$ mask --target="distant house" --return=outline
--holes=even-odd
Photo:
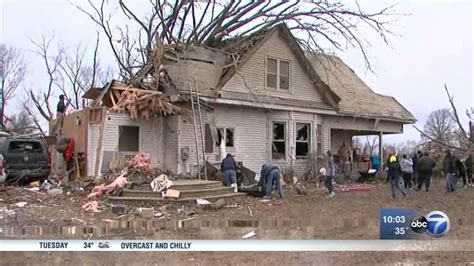
[[[201,146],[207,160],[212,163],[219,163],[223,146],[247,167],[258,173],[263,162],[272,162],[285,167],[292,166],[298,173],[304,171],[307,156],[312,152],[322,154],[329,149],[335,153],[344,140],[350,143],[353,137],[359,135],[378,135],[403,133],[403,125],[416,122],[414,116],[393,98],[375,93],[339,57],[305,53],[298,44],[284,24],[248,37],[224,42],[221,46],[212,49],[196,48],[181,56],[182,62],[171,55],[165,56],[169,60],[164,64],[177,89],[165,91],[176,105],[191,109],[189,102],[190,87],[198,86],[201,102],[207,107],[203,109],[203,143],[197,138],[200,161],[202,165]],[[113,81],[103,88],[89,90],[85,96],[95,102],[89,110],[88,118],[82,130],[68,129],[84,139],[82,151],[85,155],[87,175],[95,175],[107,169],[119,154],[131,155],[137,152],[150,153],[153,165],[169,169],[175,173],[196,172],[197,159],[195,130],[191,111],[168,116],[156,116],[149,119],[132,119],[128,113],[116,113],[106,109],[112,105],[108,95],[117,82]]]

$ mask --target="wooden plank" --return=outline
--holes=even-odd
[[[98,147],[97,147],[96,166],[94,173],[95,177],[98,177],[100,173],[100,171],[102,160],[102,154],[104,138],[105,127],[107,119],[106,118],[106,110],[104,107],[102,110],[102,119],[100,128],[99,139]]]
[[[115,90],[128,91],[134,91],[141,92],[149,94],[150,93],[159,94],[163,94],[163,92],[159,91],[150,90],[146,90],[134,88],[127,88],[117,87],[112,88]]]
[[[114,107],[116,105],[116,101],[115,101],[113,93],[109,93],[109,95],[113,105]]]

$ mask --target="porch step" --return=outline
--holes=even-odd
[[[218,181],[192,180],[178,180],[174,182],[174,185],[170,188],[181,191],[191,190],[202,189],[206,189],[217,188],[222,187],[222,182]],[[140,185],[133,185],[133,190],[142,191],[151,191],[151,187],[150,184],[142,184]]]
[[[189,202],[196,201],[197,198],[203,198],[208,200],[212,200],[221,198],[225,198],[242,197],[248,195],[245,193],[239,193],[241,192],[236,193],[232,192],[232,193],[221,194],[217,195],[201,197],[192,197],[173,199],[154,198],[146,197],[127,197],[123,196],[117,197],[110,197],[109,199],[113,201],[120,202],[125,202],[129,201],[136,202],[143,201],[150,202],[148,201],[165,202]]]
[[[195,189],[181,190],[177,189],[180,193],[180,198],[203,198],[208,196],[212,196],[224,194],[233,193],[233,188],[220,185],[220,187],[209,188],[201,189]],[[155,198],[161,198],[162,196],[161,192],[148,191],[140,190],[133,190],[125,189],[122,194],[123,197],[132,197]],[[175,189],[177,188],[172,188]]]

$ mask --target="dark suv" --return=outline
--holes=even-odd
[[[1,151],[4,161],[5,172],[7,175],[7,184],[16,182],[17,180],[20,185],[37,180],[42,181],[49,176],[51,169],[51,163],[46,141],[41,139],[23,138],[6,138],[1,146]]]

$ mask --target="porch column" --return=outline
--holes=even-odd
[[[379,153],[380,161],[379,170],[382,171],[383,169],[384,158],[383,157],[383,132],[380,132],[379,135]]]

